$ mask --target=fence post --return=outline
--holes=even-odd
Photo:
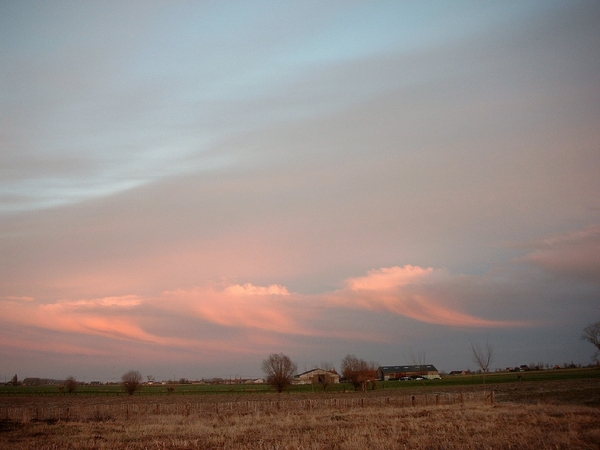
[[[413,394],[412,397],[411,402],[413,407],[414,407],[416,403],[415,398],[415,397]]]

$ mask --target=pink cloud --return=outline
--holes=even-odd
[[[252,352],[260,343],[275,346],[277,342],[285,341],[293,345],[302,345],[296,337],[320,337],[350,341],[385,342],[388,337],[380,333],[378,329],[357,327],[356,321],[343,313],[349,310],[365,310],[375,314],[390,313],[428,323],[460,327],[514,327],[526,325],[522,322],[489,320],[449,307],[439,286],[456,279],[444,270],[407,265],[371,270],[366,276],[347,279],[342,290],[314,295],[291,294],[286,287],[279,285],[258,286],[250,283],[217,285],[167,291],[153,298],[136,295],[111,296],[94,299],[63,300],[52,303],[42,303],[26,297],[6,297],[0,300],[0,323],[29,327],[38,330],[49,330],[69,335],[98,336],[111,340],[113,346],[136,344],[167,347],[184,351],[221,352],[231,353]],[[66,352],[83,350],[67,346],[61,341],[60,347]],[[187,323],[188,330],[177,326],[179,318]],[[202,331],[204,327],[217,325],[208,335]],[[45,348],[45,344],[31,342],[32,347]],[[196,328],[190,328],[190,320],[197,320]],[[14,341],[14,345],[22,346],[27,344]],[[164,316],[169,316],[171,321],[165,323]]]
[[[451,281],[452,277],[444,270],[407,265],[403,267],[394,267],[371,270],[366,277],[352,278],[346,281],[347,288],[336,292],[332,298],[334,304],[355,308],[377,311],[387,311],[417,320],[429,323],[451,326],[470,327],[514,327],[527,325],[530,323],[517,321],[503,321],[489,320],[470,315],[444,306],[444,298],[429,292],[427,285]]]
[[[25,296],[19,296],[21,297],[15,296],[8,296],[3,298],[10,301],[31,302],[35,300],[33,297]]]
[[[279,285],[271,285],[266,287],[262,286],[257,286],[247,283],[242,286],[238,284],[230,286],[226,288],[226,292],[235,295],[262,295],[260,296],[269,295],[290,295],[288,290],[284,287]]]
[[[598,283],[600,279],[600,225],[595,225],[576,232],[548,237],[532,244],[533,251],[516,261],[531,263],[555,274]]]
[[[291,296],[286,288],[278,285],[264,286],[257,286],[250,284],[240,285],[236,284],[219,289],[213,287],[195,288],[191,290],[178,290],[170,292],[164,292],[159,300],[162,304],[166,299],[169,305],[177,304],[179,308],[184,308],[203,320],[228,327],[250,328],[273,332],[288,334],[306,334],[311,332],[300,322],[311,314],[310,308],[302,308],[296,296]]]
[[[348,288],[355,291],[362,290],[367,290],[380,291],[398,287],[413,283],[422,281],[434,273],[434,268],[422,268],[417,266],[407,265],[403,267],[396,266],[369,271],[366,277],[351,278],[346,281]]]
[[[121,298],[114,297],[92,300],[62,301],[55,303],[43,304],[35,302],[19,303],[12,301],[0,302],[0,311],[5,319],[11,323],[62,332],[89,335],[97,335],[117,339],[139,341],[168,345],[182,345],[187,343],[183,340],[156,336],[144,331],[136,321],[135,315],[131,314],[114,315],[115,309],[127,311],[141,303],[140,299],[134,296],[125,296]]]
[[[49,340],[47,337],[33,340],[30,340],[18,337],[4,335],[0,335],[2,338],[2,343],[3,347],[21,351],[33,350],[36,351],[41,351],[45,353],[68,354],[74,354],[94,356],[109,356],[111,352],[107,349],[92,348],[72,343],[64,342],[64,340],[56,339]]]

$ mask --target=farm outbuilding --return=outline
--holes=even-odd
[[[420,377],[430,379],[437,379],[441,378],[437,369],[433,365],[428,364],[424,365],[380,366],[377,370],[377,378],[382,381],[397,380],[406,377]]]
[[[318,368],[316,368],[297,375],[294,378],[294,384],[325,384],[340,383],[340,375],[334,370],[328,371]]]

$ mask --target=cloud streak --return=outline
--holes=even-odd
[[[453,282],[452,277],[443,269],[424,268],[408,265],[403,267],[398,266],[371,271],[364,277],[352,278],[346,281],[347,288],[336,293],[335,300],[340,305],[365,309],[390,312],[423,322],[447,326],[462,327],[505,328],[532,326],[533,322],[523,321],[508,321],[488,320],[445,307],[443,296],[432,294],[427,287],[431,285],[442,285]]]
[[[551,236],[533,243],[526,247],[533,250],[525,256],[515,260],[537,266],[558,276],[579,279],[596,284],[600,283],[600,225],[592,225],[582,230]]]
[[[370,271],[366,276],[347,279],[343,289],[316,295],[291,294],[286,287],[279,285],[258,286],[248,283],[244,284],[212,285],[186,290],[166,291],[157,297],[144,297],[137,295],[114,296],[95,299],[67,300],[51,303],[40,303],[31,298],[21,299],[6,297],[0,303],[1,321],[8,325],[34,328],[75,335],[99,336],[116,341],[146,343],[178,348],[210,346],[212,339],[205,341],[198,337],[170,337],[179,334],[173,329],[167,336],[151,331],[148,319],[158,320],[165,311],[178,317],[195,318],[199,327],[207,326],[220,328],[246,331],[241,333],[239,342],[229,342],[237,346],[244,346],[243,340],[250,336],[254,339],[268,339],[268,335],[306,336],[352,340],[381,340],[377,329],[364,328],[358,333],[351,330],[351,324],[340,322],[323,330],[318,324],[318,318],[325,314],[332,317],[349,310],[371,311],[377,315],[390,313],[418,321],[452,327],[510,328],[532,325],[532,322],[487,320],[443,305],[444,299],[433,297],[426,286],[453,281],[447,271],[408,265],[403,267],[391,267]]]

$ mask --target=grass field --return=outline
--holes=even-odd
[[[401,449],[407,448],[424,449],[510,449],[548,448],[561,449],[600,449],[600,378],[591,372],[581,372],[575,376],[536,378],[510,382],[508,378],[495,382],[488,380],[485,394],[480,384],[420,382],[398,382],[402,387],[355,393],[298,391],[281,394],[253,392],[200,392],[204,395],[21,395],[0,395],[0,449],[142,449],[147,448],[170,449]],[[62,413],[61,418],[35,420],[35,414],[43,409]],[[21,411],[21,420],[2,418],[10,412]],[[87,416],[77,416],[78,408],[87,411]],[[493,404],[489,393],[492,389],[495,394]]]
[[[491,373],[485,376],[485,384],[499,384],[532,381],[553,381],[579,379],[600,379],[600,368],[578,368],[574,369],[545,370],[513,373]],[[221,384],[215,385],[199,384],[171,385],[174,389],[172,395],[203,394],[220,394],[261,393],[272,392],[273,388],[267,385],[255,384]],[[483,375],[453,375],[444,377],[440,380],[404,381],[389,381],[376,383],[375,389],[413,389],[417,386],[440,388],[451,386],[483,385]],[[0,395],[61,395],[57,386],[0,386]],[[121,385],[87,386],[79,387],[74,395],[92,395],[96,396],[117,395],[126,395]],[[169,395],[166,385],[157,384],[152,386],[144,386],[135,395]],[[290,386],[289,392],[295,393],[321,392],[322,388],[318,386],[314,387],[310,385]],[[351,385],[344,383],[328,385],[328,392],[341,392],[354,390]]]

